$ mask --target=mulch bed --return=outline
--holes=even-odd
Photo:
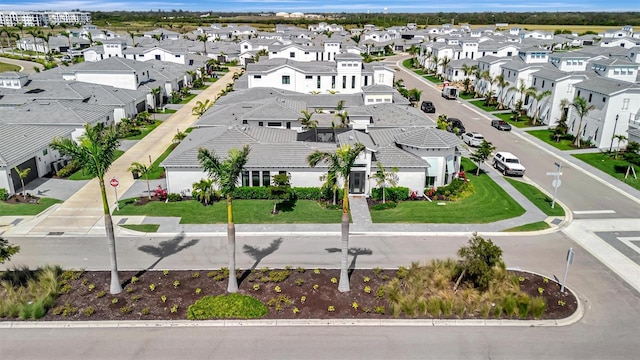
[[[40,321],[107,320],[183,320],[187,318],[187,307],[206,295],[220,295],[226,293],[227,280],[218,275],[222,272],[202,270],[196,278],[193,271],[170,271],[165,275],[162,271],[134,272],[120,272],[121,281],[128,283],[123,292],[115,296],[109,294],[110,273],[104,271],[86,272],[77,279],[69,282],[69,291],[60,295],[54,307],[69,305],[71,315],[55,315],[52,308]],[[322,269],[317,273],[309,268],[302,272],[292,269],[288,279],[278,283],[260,281],[261,277],[268,275],[268,271],[262,272],[258,269],[251,273],[239,272],[239,293],[252,296],[266,304],[272,299],[285,294],[294,303],[290,305],[283,304],[279,312],[271,305],[265,319],[391,319],[386,299],[376,297],[376,290],[396,275],[396,270],[384,270],[376,274],[370,269],[355,269],[350,277],[351,292],[341,293],[337,290],[339,284],[331,282],[332,278],[339,279],[339,269]],[[543,277],[525,272],[514,272],[520,279],[520,288],[531,296],[544,296],[548,307],[541,319],[560,319],[572,315],[577,310],[577,301],[570,292],[560,293],[558,284],[553,281],[544,282]],[[95,312],[88,317],[84,311],[91,307]],[[135,284],[129,283],[134,274],[139,278]],[[383,308],[387,309],[385,314],[376,313]],[[300,310],[296,315],[292,311],[295,306]],[[155,291],[150,290],[150,284],[155,284]],[[370,293],[365,292],[366,285],[371,289]],[[301,296],[306,296],[306,301],[302,304]],[[170,311],[177,304],[177,312]],[[335,310],[329,312],[329,306],[333,306]],[[259,290],[254,289],[255,284],[259,284]],[[276,286],[280,287],[281,292],[276,292]],[[200,294],[195,293],[197,288],[201,289]],[[431,318],[428,316],[420,316],[416,318]],[[90,284],[96,285],[89,291]],[[564,302],[563,306],[559,305],[559,300]],[[97,296],[101,292],[105,294],[101,297]],[[161,301],[164,294],[166,301]],[[354,301],[358,306],[355,310]],[[367,283],[365,277],[370,279]]]
[[[10,204],[24,204],[26,203],[35,204],[39,203],[39,197],[32,196],[27,193],[26,192],[26,196],[23,197],[21,193],[19,194],[15,194],[8,199],[4,201],[5,203]]]

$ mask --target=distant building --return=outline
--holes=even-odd
[[[12,27],[21,24],[27,27],[40,27],[47,26],[50,24],[58,25],[62,23],[73,24],[86,24],[91,22],[91,17],[90,13],[82,12],[50,12],[28,11],[0,11],[0,26]]]

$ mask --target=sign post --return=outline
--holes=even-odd
[[[562,163],[557,162],[553,163],[557,166],[557,171],[553,172],[547,172],[546,175],[550,176],[554,176],[554,178],[552,181],[552,185],[554,189],[553,197],[551,205],[552,210],[553,209],[555,205],[555,201],[557,193],[557,190],[561,185],[560,175],[562,175],[561,168],[562,170]]]
[[[564,291],[567,276],[569,267],[573,262],[575,255],[574,251],[572,247],[570,247],[567,253],[566,260],[566,265],[563,280],[561,286],[560,292],[563,293]]]
[[[117,189],[119,186],[119,181],[117,178],[113,177],[110,181],[110,186],[114,188],[116,203],[116,210],[118,210],[119,212],[118,197]]]

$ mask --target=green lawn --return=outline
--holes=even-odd
[[[17,204],[11,204],[1,201],[0,202],[0,216],[21,216],[36,215],[40,213],[45,210],[52,205],[57,203],[61,203],[62,201],[56,199],[50,198],[40,198],[39,203],[37,204],[29,204],[25,203]]]
[[[530,123],[528,118],[524,116],[518,121],[517,122],[511,119],[512,113],[492,113],[492,115],[496,116],[496,117],[505,121],[511,125],[518,128],[528,128],[533,126]]]
[[[20,71],[20,66],[15,65],[6,63],[0,62],[0,73],[9,71],[13,71],[17,72]]]
[[[435,84],[439,84],[442,83],[441,79],[436,76],[432,75],[425,75],[424,78],[431,82]]]
[[[468,177],[475,188],[475,194],[459,201],[453,202],[436,201],[432,202],[424,201],[407,201],[399,203],[396,208],[379,211],[370,211],[373,223],[487,223],[515,217],[524,214],[525,210],[486,174],[475,176],[476,166],[465,158],[463,164]],[[447,205],[437,205],[443,202]]]
[[[151,180],[160,179],[164,174],[164,168],[160,167],[160,163],[166,158],[177,145],[178,144],[171,144],[153,163],[150,171],[148,175],[148,179]],[[144,177],[141,178],[144,179]]]
[[[496,110],[495,106],[488,106],[484,105],[484,100],[475,100],[473,101],[469,101],[469,103],[485,111],[490,112],[496,111]]]
[[[576,148],[572,146],[572,141],[567,139],[563,139],[558,142],[551,139],[551,135],[553,134],[553,131],[549,129],[543,129],[541,130],[535,130],[525,131],[529,134],[561,150],[571,150]]]
[[[550,228],[549,224],[543,221],[539,221],[541,222],[537,222],[523,225],[503,230],[503,232],[524,232],[533,231],[544,230]]]
[[[159,120],[156,120],[153,124],[145,125],[140,128],[141,132],[140,134],[123,138],[123,140],[140,140],[150,133],[152,131],[163,122]]]
[[[302,200],[297,200],[291,211],[283,210],[277,215],[272,215],[273,201],[267,200],[233,200],[233,206],[234,222],[238,224],[284,224],[307,223],[339,223],[341,219],[341,210],[325,210],[316,201]],[[114,211],[114,215],[122,216],[127,215],[136,215],[180,217],[182,224],[222,224],[227,222],[227,216],[226,201],[221,201],[209,206],[203,206],[195,200],[165,203],[156,201],[140,206],[134,205],[135,199],[127,199],[119,202],[120,211]]]
[[[71,180],[90,180],[94,178],[88,174],[85,174],[83,169],[80,169],[66,179]],[[115,153],[114,161],[124,154],[124,151],[118,150],[116,150]]]
[[[475,95],[473,92],[467,93],[461,92],[459,95],[459,98],[466,100],[474,99]]]
[[[178,104],[186,104],[190,102],[191,100],[197,96],[197,94],[190,94],[180,101]]]
[[[123,225],[120,225],[121,227],[132,230],[141,232],[150,233],[154,233],[158,231],[160,225],[158,224],[128,224]]]
[[[627,179],[624,179],[625,173],[628,167],[628,162],[621,159],[613,159],[607,155],[602,153],[588,153],[586,154],[574,154],[573,156],[587,163],[617,179],[639,190],[640,190],[640,166],[634,166],[636,173],[639,177],[639,179],[634,179],[631,173]]]
[[[562,207],[556,204],[552,210],[551,205],[552,199],[545,194],[534,186],[517,180],[505,177],[505,181],[506,180],[528,199],[548,216],[564,216],[565,213]]]

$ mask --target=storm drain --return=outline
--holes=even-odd
[[[118,225],[121,225],[126,223],[128,219],[129,218],[122,218],[118,223]]]
[[[15,220],[10,223],[15,226],[16,225],[22,221],[24,219],[20,218],[16,218]]]
[[[562,219],[558,218],[555,219],[550,222],[555,225],[559,225],[562,221]]]
[[[65,233],[63,232],[49,232],[48,235],[62,235]]]

